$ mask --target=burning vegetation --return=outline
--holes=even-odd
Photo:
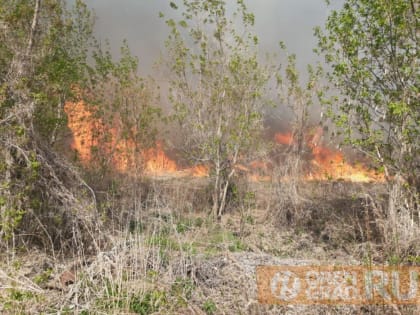
[[[323,129],[318,127],[311,134],[310,132],[305,135],[303,141],[303,151],[310,153],[305,155],[306,161],[308,165],[304,178],[307,180],[341,180],[353,182],[362,182],[383,181],[384,179],[382,175],[370,169],[363,163],[351,163],[347,162],[343,151],[335,150],[323,145],[322,140]],[[297,144],[291,132],[284,133],[275,133],[275,141],[279,144],[288,147],[290,147]]]
[[[66,103],[65,110],[68,116],[68,126],[72,134],[71,148],[75,151],[83,166],[93,166],[95,152],[109,156],[111,167],[119,172],[128,173],[132,171],[137,164],[141,164],[146,175],[156,177],[173,177],[184,176],[205,177],[209,176],[210,168],[206,165],[200,165],[188,167],[181,167],[175,159],[170,157],[165,150],[164,143],[158,139],[151,147],[140,149],[140,145],[131,139],[122,136],[121,127],[118,119],[114,119],[113,126],[108,126],[99,118],[95,116],[95,109],[87,106],[83,101]],[[384,181],[383,176],[370,169],[363,163],[351,163],[347,161],[343,152],[324,146],[322,142],[322,128],[315,128],[313,132],[309,132],[304,136],[305,166],[304,180],[341,180],[353,182],[361,182]],[[256,160],[245,165],[239,163],[234,166],[236,170],[247,175],[248,179],[252,181],[271,181],[271,172],[275,162],[268,157],[266,161]],[[279,133],[274,134],[274,141],[278,150],[285,151],[297,144],[292,132]]]
[[[83,101],[66,103],[65,108],[68,118],[68,127],[71,131],[72,135],[71,147],[74,151],[83,166],[87,167],[94,166],[95,154],[104,155],[108,156],[110,160],[110,166],[115,170],[122,173],[127,173],[133,171],[136,167],[140,167],[149,176],[161,177],[166,176],[190,176],[201,177],[208,176],[209,170],[207,166],[202,165],[186,168],[181,168],[174,159],[170,158],[166,152],[162,141],[158,140],[150,147],[141,147],[141,144],[135,142],[132,138],[123,136],[120,122],[117,118],[113,120],[112,126],[106,125],[101,118],[95,116],[95,107],[90,108]]]

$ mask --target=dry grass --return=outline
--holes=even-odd
[[[99,249],[92,253],[76,250],[66,255],[53,255],[51,250],[40,252],[29,248],[15,249],[14,256],[5,254],[0,273],[0,311],[5,314],[27,313],[32,314],[239,314],[418,314],[418,308],[354,307],[301,307],[261,306],[256,299],[255,266],[262,264],[362,264],[370,262],[384,264],[395,263],[395,257],[386,249],[384,210],[379,208],[378,198],[386,192],[380,184],[354,184],[342,182],[321,182],[241,183],[232,197],[231,208],[219,223],[209,218],[210,207],[206,181],[202,179],[168,179],[150,181],[142,184],[142,189],[130,185],[120,187],[120,192],[106,193],[99,197],[104,224],[90,233]],[[408,254],[398,257],[400,263],[409,263],[409,258],[420,254],[413,250]],[[286,194],[296,189],[297,195]],[[374,204],[370,196],[376,196]]]

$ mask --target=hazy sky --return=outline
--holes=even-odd
[[[167,35],[167,28],[163,20],[158,17],[159,12],[174,14],[169,6],[169,0],[85,0],[95,12],[97,17],[96,30],[97,36],[102,39],[108,38],[111,42],[113,51],[117,52],[122,40],[127,39],[133,54],[139,57],[142,73],[149,73],[154,62],[164,49],[163,43]],[[273,52],[278,50],[278,41],[284,41],[289,51],[297,54],[300,67],[316,60],[312,50],[316,43],[313,33],[313,28],[318,25],[323,25],[329,11],[324,0],[246,0],[249,10],[255,14],[256,20],[255,30],[260,39],[262,50]],[[332,0],[337,4],[343,0]],[[226,0],[232,3],[237,2],[233,0]]]
[[[95,30],[97,37],[103,40],[110,39],[113,54],[118,56],[120,44],[126,38],[133,54],[139,57],[141,75],[152,74],[162,88],[162,91],[166,91],[166,83],[165,78],[152,72],[153,64],[165,50],[164,42],[168,34],[168,29],[163,18],[159,18],[159,12],[163,12],[168,17],[174,17],[175,11],[169,7],[170,0],[85,0],[95,12],[97,18]],[[312,51],[316,44],[316,40],[313,35],[313,27],[324,25],[327,17],[332,9],[325,4],[325,0],[245,0],[249,10],[255,14],[255,32],[259,38],[261,54],[279,52],[278,42],[282,41],[286,44],[288,51],[297,54],[297,65],[302,77],[306,77],[305,72],[307,63],[315,63],[319,58]],[[276,129],[283,128],[278,122],[289,122],[292,114],[288,108],[278,104],[277,108],[269,111],[266,123]],[[313,106],[311,110],[311,117],[314,122],[319,121],[321,109],[317,106]],[[342,4],[344,0],[330,0],[336,9]],[[237,0],[227,0],[228,5],[234,5]],[[163,97],[161,105],[165,106],[166,102]],[[172,0],[179,4],[182,0]]]

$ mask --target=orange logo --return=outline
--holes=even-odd
[[[279,304],[283,305],[292,304],[302,304],[306,305],[313,304],[357,305],[366,304],[420,304],[420,267],[402,266],[376,266],[372,267],[352,266],[258,266],[256,270],[258,294],[258,301],[263,304]]]

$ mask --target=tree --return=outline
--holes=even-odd
[[[71,215],[88,206],[79,200],[72,188],[72,184],[77,183],[89,188],[71,166],[57,156],[52,149],[65,125],[64,104],[72,95],[72,90],[75,85],[82,85],[87,73],[87,54],[90,47],[93,21],[89,12],[82,1],[76,1],[72,10],[67,10],[64,1],[18,0],[20,1],[2,1],[0,5],[0,121],[0,236],[5,245],[11,239],[15,241],[15,231],[20,228],[25,239],[30,238],[51,248],[57,245],[81,240],[73,231],[79,231],[80,217]]]
[[[99,49],[94,52],[95,70],[90,77],[87,85],[84,89],[82,98],[86,104],[86,109],[91,111],[95,119],[101,119],[103,126],[102,130],[92,135],[99,146],[90,148],[96,161],[101,162],[90,165],[97,168],[99,163],[105,171],[115,168],[115,164],[119,164],[120,170],[130,171],[134,178],[140,179],[145,167],[145,161],[143,153],[156,145],[157,121],[160,115],[160,109],[155,105],[159,102],[156,86],[151,79],[141,77],[138,73],[138,59],[132,56],[128,45],[125,41],[121,49],[121,58],[115,62],[107,50]]]
[[[277,77],[280,101],[291,110],[292,116],[290,126],[292,132],[288,150],[286,156],[282,157],[282,162],[279,166],[280,173],[278,177],[278,186],[283,188],[287,186],[290,190],[285,194],[282,188],[279,193],[291,198],[292,203],[297,203],[301,198],[298,191],[300,184],[299,182],[304,174],[308,172],[308,164],[304,162],[310,160],[307,156],[313,153],[308,151],[308,134],[310,127],[310,112],[311,108],[317,100],[317,94],[320,89],[318,82],[323,71],[319,67],[315,68],[309,64],[307,67],[307,82],[303,81],[296,66],[296,55],[292,54],[288,56],[287,65],[283,73],[279,70]],[[284,175],[289,179],[284,182]]]
[[[227,195],[235,176],[236,166],[240,161],[257,153],[258,149],[259,135],[262,130],[262,114],[264,89],[269,79],[268,71],[258,63],[256,47],[259,40],[248,30],[254,23],[254,15],[248,12],[242,0],[237,1],[233,16],[229,16],[225,1],[195,1],[185,0],[183,4],[183,19],[177,22],[172,19],[166,20],[171,32],[166,43],[168,54],[168,65],[171,74],[170,89],[170,101],[173,106],[176,120],[179,124],[188,158],[197,163],[209,166],[213,189],[212,197],[214,217],[220,218],[226,207]],[[171,7],[177,9],[178,5],[171,1]],[[234,24],[240,19],[241,25]]]
[[[144,181],[149,162],[153,157],[157,145],[156,138],[161,111],[156,105],[159,101],[157,88],[152,79],[140,77],[138,71],[138,59],[132,56],[126,42],[123,43],[118,61],[113,59],[108,49],[98,49],[93,55],[95,70],[90,77],[86,86],[81,93],[82,103],[75,104],[69,103],[66,109],[75,116],[73,120],[83,128],[72,128],[79,140],[82,151],[75,155],[82,161],[83,169],[88,178],[88,182],[95,191],[115,192],[101,198],[98,204],[100,210],[105,210],[112,218],[113,224],[126,224],[126,220],[138,220],[144,211],[145,188]],[[113,207],[109,209],[109,195],[117,196],[118,202],[113,202]],[[87,115],[81,117],[80,104]]]
[[[395,218],[397,212],[409,213],[410,222],[415,219],[415,208],[419,206],[420,172],[420,113],[419,22],[420,14],[418,2],[411,0],[375,1],[367,0],[346,0],[341,10],[332,12],[328,18],[324,32],[319,28],[315,31],[319,41],[319,53],[323,54],[331,70],[327,75],[340,95],[331,99],[325,94],[321,96],[328,107],[329,115],[341,130],[346,142],[353,145],[376,160],[384,171],[392,192],[399,186],[404,193],[398,197],[398,207],[394,202],[389,205],[390,217]],[[417,221],[420,219],[417,213]]]
[[[137,60],[131,56],[127,46],[123,47],[121,60],[114,63],[108,51],[102,51],[92,35],[93,17],[83,0],[75,0],[71,7],[65,0],[7,0],[0,2],[0,238],[0,246],[18,242],[16,235],[21,235],[20,239],[33,242],[52,249],[67,246],[84,250],[93,242],[86,229],[94,229],[99,222],[97,218],[95,194],[75,169],[58,150],[68,134],[66,127],[67,117],[63,107],[71,101],[90,100],[96,105],[103,103],[102,112],[110,113],[103,108],[124,108],[125,112],[120,114],[125,139],[131,137],[135,141],[144,139],[150,116],[155,116],[155,111],[145,104],[150,98],[144,83],[137,75]],[[139,95],[147,95],[135,102]],[[100,93],[106,90],[108,94]]]

